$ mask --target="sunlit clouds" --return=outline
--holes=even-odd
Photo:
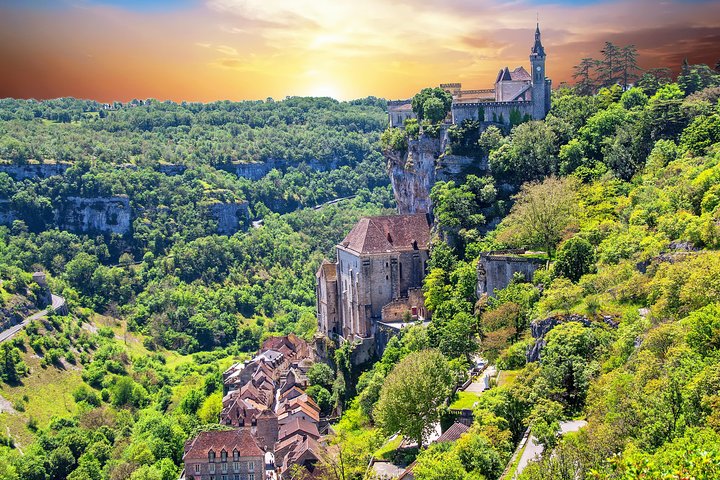
[[[549,3],[545,2],[486,0],[362,0],[213,0],[186,2],[172,8],[164,1],[151,8],[137,8],[136,3],[60,0],[27,7],[21,1],[0,7],[0,57],[4,73],[0,81],[0,96],[45,98],[69,95],[106,101],[149,97],[174,100],[257,99],[290,95],[328,95],[344,99],[372,95],[395,98],[407,97],[423,86],[459,80],[470,88],[488,88],[500,67],[526,65],[538,13],[548,56],[548,74],[556,84],[570,80],[571,67],[583,56],[596,55],[604,40],[638,45],[641,65],[648,67],[662,65],[677,66],[686,55],[693,62],[715,63],[720,56],[720,4],[716,2],[662,2],[642,0]]]

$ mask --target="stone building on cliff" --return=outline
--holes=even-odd
[[[319,332],[334,340],[355,342],[354,363],[362,363],[377,355],[381,354],[387,340],[388,332],[402,327],[407,321],[428,320],[421,289],[429,256],[430,224],[426,214],[363,217],[340,244],[336,245],[337,260],[333,263],[325,260],[316,274],[317,309]]]
[[[546,57],[538,23],[535,33],[535,40],[530,52],[530,73],[521,66],[511,70],[507,67],[499,71],[493,89],[463,90],[460,83],[441,84],[440,86],[450,92],[453,98],[451,113],[452,124],[459,124],[468,119],[490,123],[510,124],[512,119],[544,119],[550,107],[551,80],[545,77],[545,63]],[[411,99],[388,102],[389,124],[394,127],[403,127],[405,119],[417,117],[411,108]]]

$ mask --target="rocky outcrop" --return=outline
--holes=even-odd
[[[385,152],[387,167],[399,213],[404,214],[431,212],[432,206],[430,198],[430,191],[436,182],[454,180],[458,182],[471,173],[480,175],[487,172],[487,161],[481,161],[471,157],[455,155],[445,155],[446,133],[442,131],[437,139],[422,135],[416,140],[409,140],[407,151],[389,151]]]
[[[17,219],[17,216],[13,208],[10,200],[0,200],[0,225],[11,225],[13,221]]]
[[[16,181],[28,179],[44,179],[52,176],[63,175],[67,169],[72,165],[68,163],[48,163],[46,164],[28,164],[24,165],[8,164],[0,164],[0,173],[5,172]]]
[[[407,151],[386,151],[387,166],[399,214],[429,213],[431,209],[430,191],[436,180],[436,163],[441,153],[441,140],[422,136],[417,140],[409,140]]]
[[[234,163],[229,170],[236,174],[239,177],[246,178],[252,180],[258,180],[268,174],[271,170],[276,169],[283,172],[292,167],[300,167],[306,164],[311,170],[318,171],[326,171],[338,168],[339,164],[339,160],[322,161],[315,159],[310,160],[306,162],[296,163],[287,160],[279,159],[269,159],[263,162],[243,163]]]
[[[476,292],[478,298],[485,293],[493,297],[495,290],[500,290],[507,287],[512,280],[515,274],[521,274],[525,281],[532,281],[534,273],[538,268],[542,268],[546,264],[546,260],[540,258],[523,256],[526,252],[523,250],[505,250],[507,251],[489,252],[481,253],[477,268],[477,278],[478,280]]]
[[[577,314],[570,314],[566,315],[558,315],[539,320],[533,321],[530,326],[532,337],[537,341],[527,350],[526,357],[528,362],[533,362],[541,360],[541,351],[546,344],[545,337],[547,333],[560,324],[570,322],[576,322],[580,323],[587,328],[593,328],[603,324],[607,325],[612,328],[617,328],[618,323],[612,316],[606,315],[601,316],[599,319],[594,321],[586,316]]]
[[[112,197],[96,197],[92,198],[70,197],[55,211],[55,221],[59,228],[77,232],[90,233],[113,233],[123,235],[129,233],[131,225],[131,210],[128,197],[124,196],[116,196]]]
[[[239,202],[217,202],[209,205],[209,210],[210,214],[216,221],[218,225],[217,232],[223,235],[232,235],[244,227],[249,219],[248,202],[245,201]]]
[[[162,173],[166,175],[171,176],[181,175],[187,170],[187,166],[179,164],[158,164],[156,168],[158,172]]]

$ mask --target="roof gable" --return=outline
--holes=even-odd
[[[358,253],[362,254],[383,253],[416,250],[428,250],[430,241],[430,228],[426,214],[412,214],[408,215],[397,215],[370,217],[362,217],[341,243],[341,246]]]
[[[189,444],[184,456],[184,460],[191,459],[202,460],[206,460],[209,452],[220,452],[224,450],[226,452],[237,450],[241,457],[263,457],[264,453],[257,444],[254,438],[251,434],[248,429],[236,429],[224,431],[212,431],[200,432],[196,438]]]

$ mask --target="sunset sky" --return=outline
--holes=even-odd
[[[281,98],[287,95],[314,95],[348,99],[373,95],[388,98],[406,98],[424,86],[461,81],[466,88],[489,88],[500,67],[526,65],[538,15],[547,54],[547,72],[555,85],[570,80],[572,67],[581,57],[597,55],[605,39],[621,45],[637,44],[641,67],[678,66],[686,56],[691,63],[715,63],[720,57],[720,1],[583,0],[176,0],[0,0],[0,97],[47,98],[70,96],[106,101],[150,98],[197,101]]]

